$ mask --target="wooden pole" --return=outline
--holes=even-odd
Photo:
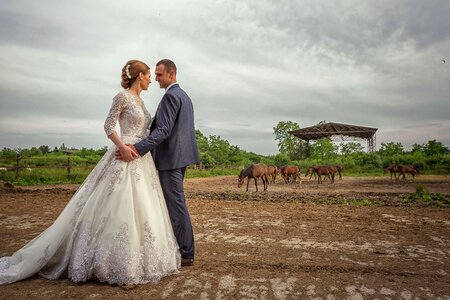
[[[19,153],[17,153],[16,156],[16,162],[15,171],[16,169],[15,179],[18,179],[19,175],[20,164],[20,160],[21,158]]]
[[[70,171],[71,167],[70,162],[70,157],[67,157],[67,177],[69,180],[70,176]]]

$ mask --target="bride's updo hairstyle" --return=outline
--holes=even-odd
[[[132,86],[134,82],[141,72],[144,74],[146,74],[150,68],[143,62],[138,60],[129,60],[122,69],[121,80],[121,85],[124,89],[128,89]]]

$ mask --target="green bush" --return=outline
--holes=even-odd
[[[413,195],[416,200],[420,200],[428,202],[432,200],[431,196],[422,184],[418,184],[417,186],[416,184],[416,190],[414,194]]]

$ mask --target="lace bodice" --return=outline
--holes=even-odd
[[[138,97],[125,90],[118,93],[113,99],[112,105],[104,124],[104,129],[107,136],[111,135],[115,130],[116,124],[119,120],[121,137],[122,136],[145,138],[149,133],[148,129],[151,119],[150,113],[146,109],[142,100]]]

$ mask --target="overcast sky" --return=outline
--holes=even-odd
[[[112,98],[120,91],[120,70],[128,59],[141,59],[154,69],[155,62],[163,58],[171,58],[178,66],[178,81],[194,102],[196,127],[206,135],[217,135],[242,149],[262,154],[274,154],[278,151],[272,128],[280,121],[294,121],[304,128],[325,121],[377,127],[377,149],[382,142],[401,142],[408,150],[413,143],[423,144],[435,138],[450,147],[450,1],[394,1],[320,1],[246,0],[234,1],[197,0],[125,1],[41,1],[1,0],[0,6],[0,147],[28,147],[41,145],[98,148],[111,144],[103,130],[103,123],[110,107]],[[152,116],[163,93],[155,81],[141,96]]]

